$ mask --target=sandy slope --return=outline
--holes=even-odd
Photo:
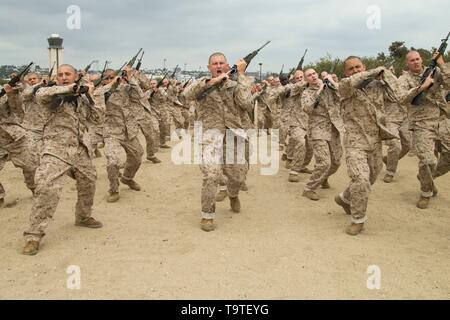
[[[218,204],[217,230],[208,234],[199,229],[201,175],[197,165],[174,166],[170,161],[170,150],[159,154],[164,163],[156,165],[145,162],[137,179],[144,191],[134,192],[121,186],[122,199],[116,204],[105,203],[107,184],[104,158],[94,160],[99,174],[94,214],[106,226],[98,231],[75,227],[73,214],[76,195],[74,182],[68,178],[60,204],[37,256],[31,257],[20,254],[23,244],[22,233],[28,223],[31,197],[22,180],[21,173],[9,163],[0,177],[7,191],[7,202],[20,198],[16,207],[0,209],[0,255],[0,298],[45,298],[68,299],[90,298],[161,299],[225,299],[410,298],[450,298],[450,175],[437,180],[439,195],[431,204],[431,208],[423,211],[415,208],[418,192],[416,173],[417,159],[408,157],[402,160],[395,183],[388,185],[379,180],[375,186],[369,204],[369,221],[364,232],[359,237],[350,237],[343,232],[350,219],[333,201],[334,194],[343,189],[348,181],[344,165],[331,180],[332,189],[320,192],[322,199],[316,203],[300,196],[307,176],[302,176],[302,182],[295,184],[287,182],[288,169],[282,168],[277,176],[260,176],[256,166],[252,168],[248,181],[249,191],[241,194],[242,210],[241,214],[231,214],[228,201]],[[81,268],[81,290],[68,290],[66,268],[74,264]],[[367,289],[367,267],[374,264],[381,268],[381,290]]]

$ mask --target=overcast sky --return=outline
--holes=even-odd
[[[48,38],[50,34],[57,33],[64,38],[64,62],[82,68],[94,59],[99,59],[101,66],[107,60],[111,60],[114,67],[119,67],[142,46],[145,51],[143,68],[162,67],[164,58],[168,68],[186,64],[188,70],[206,70],[207,59],[210,53],[220,50],[226,54],[230,63],[254,50],[268,40],[272,41],[252,62],[248,69],[254,71],[259,70],[258,62],[263,62],[263,71],[279,71],[282,64],[286,65],[285,70],[296,65],[304,49],[308,48],[306,63],[316,60],[328,52],[334,57],[343,58],[350,54],[371,55],[387,50],[392,41],[406,41],[407,46],[430,48],[439,45],[441,39],[450,29],[450,2],[446,0],[409,1],[355,0],[338,1],[334,0],[315,1],[311,0],[238,0],[177,0],[157,1],[117,0],[102,1],[86,0],[38,0],[0,0],[0,64],[25,64],[32,60],[43,67],[48,67]],[[66,22],[70,16],[66,9],[71,5],[77,5],[81,10],[81,29],[68,30]],[[381,9],[381,29],[369,29],[366,22],[372,15],[366,11],[373,4]]]

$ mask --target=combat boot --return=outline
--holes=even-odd
[[[155,156],[151,157],[147,157],[147,161],[148,160],[153,163],[155,164],[163,162]]]
[[[5,202],[4,198],[0,198],[0,208],[3,208],[5,206]]]
[[[386,174],[383,180],[385,183],[391,183],[393,180],[393,176],[392,176],[388,174]]]
[[[300,178],[298,174],[292,173],[290,173],[288,179],[289,182],[291,182],[295,183],[300,182]]]
[[[40,242],[31,240],[32,241],[28,241],[23,249],[23,252],[21,252],[25,255],[34,255],[38,253],[39,247],[39,243]]]
[[[428,197],[421,196],[416,205],[418,209],[419,208],[421,209],[425,209],[427,208],[429,204],[430,198]]]
[[[96,220],[92,217],[87,217],[89,218],[81,219],[83,220],[76,219],[75,225],[77,226],[91,228],[100,228],[103,226],[101,222]]]
[[[347,227],[346,232],[348,235],[352,235],[353,236],[357,235],[362,231],[364,224],[365,223],[358,223],[360,224],[352,223]]]
[[[323,181],[321,185],[322,189],[330,189],[330,185],[327,179]]]
[[[216,228],[215,227],[213,219],[206,219],[202,218],[200,225],[202,230],[208,232],[212,231]]]
[[[220,190],[218,194],[216,196],[216,202],[221,202],[228,196],[227,191],[228,190]]]
[[[342,207],[346,213],[346,214],[351,215],[351,209],[349,204],[345,203],[342,199],[339,194],[335,196],[335,201],[338,205]]]
[[[281,158],[281,161],[286,161],[287,159],[287,154],[285,153],[284,152]]]
[[[118,201],[120,197],[119,192],[109,192],[109,194],[106,199],[108,203],[118,202],[116,201]]]
[[[309,198],[310,200],[317,201],[319,200],[319,196],[318,195],[315,191],[311,190],[307,190],[303,191],[302,197],[303,196]]]
[[[125,179],[123,176],[120,181],[124,184],[128,185],[130,189],[137,191],[140,191],[141,189],[140,185],[133,180],[131,179]]]
[[[248,191],[248,186],[247,186],[245,181],[243,182],[242,183],[240,189],[242,191]]]
[[[236,213],[239,213],[240,211],[240,202],[238,197],[237,196],[235,197],[229,197],[230,201],[230,206],[232,211]]]

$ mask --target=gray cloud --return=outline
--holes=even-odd
[[[328,53],[335,57],[344,57],[350,54],[373,55],[382,51],[386,52],[390,42],[398,40],[405,41],[408,46],[431,48],[438,45],[440,39],[450,28],[448,15],[450,4],[444,0],[430,0],[426,2],[401,0],[396,2],[384,0],[316,1],[307,0],[299,1],[291,0],[271,1],[267,0],[251,1],[222,0],[202,1],[198,0],[182,1],[93,1],[82,0],[60,1],[19,1],[1,0],[0,18],[3,22],[0,38],[0,64],[23,64],[32,60],[43,66],[48,66],[47,37],[52,33],[58,33],[64,38],[65,62],[82,67],[93,59],[112,60],[114,66],[119,66],[142,46],[146,52],[144,67],[152,68],[161,66],[165,57],[169,68],[187,63],[189,69],[197,69],[200,65],[205,71],[207,56],[214,51],[224,51],[231,62],[243,56],[269,39],[273,42],[255,58],[248,70],[258,70],[257,63],[262,62],[265,70],[278,71],[283,63],[288,67],[296,65],[303,50],[309,48],[307,61],[314,61]],[[73,4],[81,7],[81,30],[66,29],[67,7]],[[366,11],[369,5],[378,5],[381,10],[381,30],[370,30],[365,26],[368,15]]]

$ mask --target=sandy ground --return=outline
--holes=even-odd
[[[414,207],[418,197],[417,160],[408,156],[402,161],[394,183],[387,185],[381,181],[384,171],[373,189],[368,208],[369,220],[363,233],[355,238],[343,233],[350,219],[333,201],[334,194],[343,190],[348,180],[344,165],[330,181],[332,189],[320,192],[322,199],[316,203],[300,196],[308,176],[303,174],[301,183],[294,184],[287,181],[288,170],[283,167],[276,176],[261,176],[257,166],[252,167],[248,180],[249,191],[241,194],[242,213],[231,214],[228,200],[217,205],[217,230],[207,233],[199,230],[201,174],[197,165],[176,166],[170,162],[170,149],[159,154],[163,164],[144,162],[136,180],[143,186],[142,192],[134,192],[121,185],[121,199],[117,204],[106,203],[107,183],[104,157],[94,160],[98,170],[97,192],[95,199],[94,216],[105,224],[103,229],[94,230],[74,227],[75,183],[68,177],[61,201],[38,254],[31,257],[20,254],[23,244],[22,232],[27,227],[32,199],[22,180],[21,172],[9,163],[2,172],[1,180],[7,190],[7,202],[19,201],[14,207],[0,209],[0,271],[0,298],[5,299],[293,299],[450,299],[450,175],[437,179],[438,194],[427,211]],[[377,265],[381,271],[381,289],[372,291],[367,288],[368,266]],[[67,289],[67,268],[72,265],[80,266],[81,290]]]

